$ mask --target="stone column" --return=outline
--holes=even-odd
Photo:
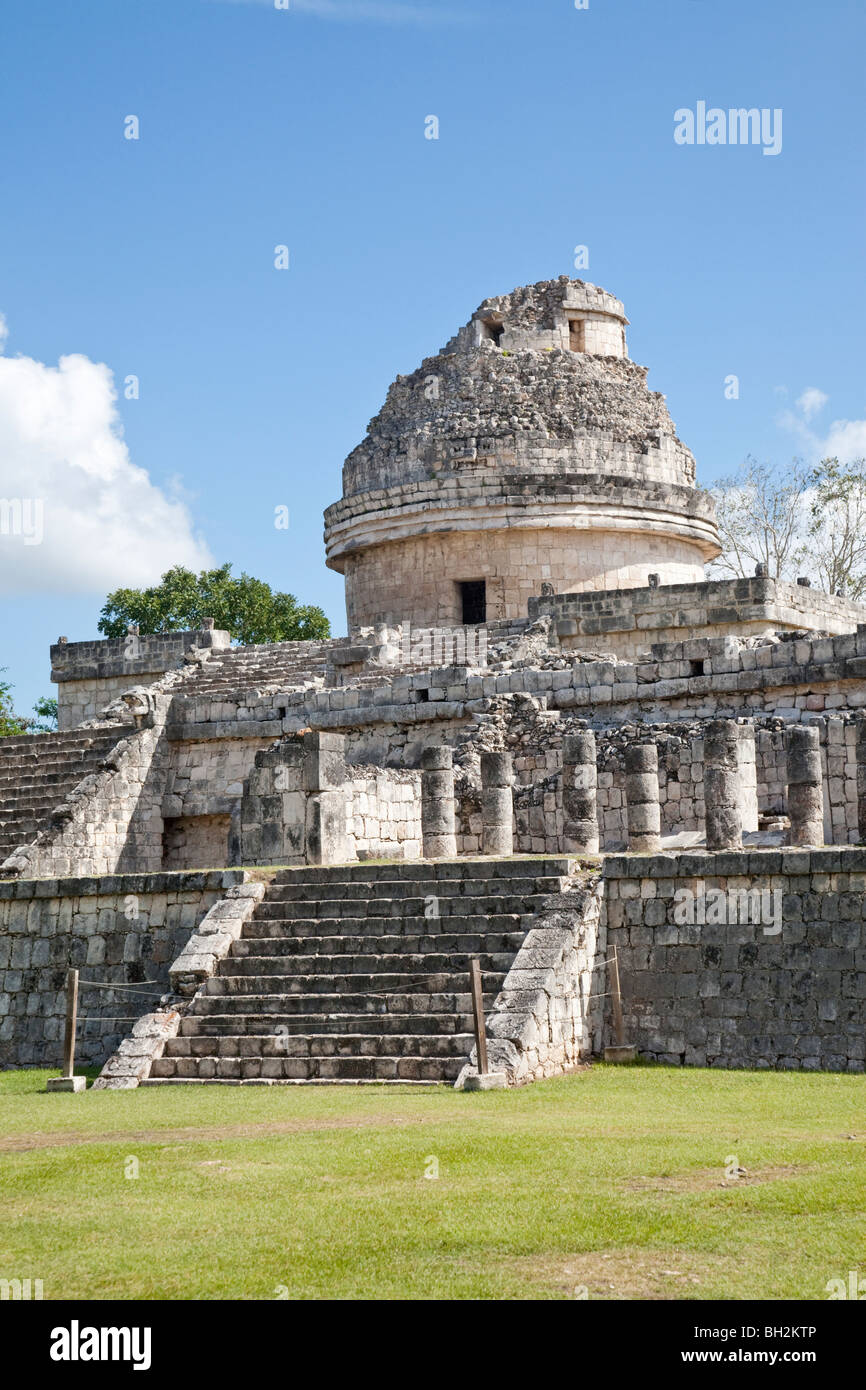
[[[513,817],[512,762],[511,754],[507,752],[487,752],[480,755],[482,794],[482,853],[488,855],[506,856],[513,854]]]
[[[597,756],[595,735],[591,730],[564,737],[563,744],[562,794],[564,818],[563,847],[564,853],[583,853],[595,855],[599,853],[599,831],[597,811]]]
[[[421,761],[422,775],[421,784],[422,852],[426,859],[457,857],[455,820],[455,805],[452,751],[449,747],[433,747],[423,751]]]
[[[625,750],[625,785],[630,852],[649,854],[658,853],[661,845],[661,825],[658,768],[658,753],[655,743],[647,742],[630,744]]]
[[[787,809],[790,820],[789,841],[790,845],[821,846],[824,842],[823,770],[821,757],[819,728],[811,725],[793,725],[787,729],[786,746],[787,790]]]
[[[741,781],[740,768],[740,727],[731,719],[717,719],[709,722],[704,734],[704,787],[706,842],[707,850],[734,850],[742,848],[742,814],[740,800]]]
[[[866,843],[866,718],[861,714],[856,717],[856,776],[858,819],[858,838],[861,843]]]
[[[308,731],[303,736],[303,785],[307,794],[305,813],[306,863],[324,865],[345,862],[349,853],[346,821],[348,793],[346,789],[345,736],[341,734]]]

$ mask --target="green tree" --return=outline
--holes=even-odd
[[[57,730],[58,714],[58,702],[56,698],[50,697],[40,697],[33,706],[37,719],[28,721],[34,732],[53,732]]]
[[[32,721],[15,714],[13,707],[11,693],[12,686],[7,682],[0,680],[0,738],[27,734]]]
[[[299,605],[292,595],[272,590],[268,584],[243,573],[239,576],[232,575],[230,564],[196,574],[178,565],[166,572],[158,585],[144,589],[118,589],[109,595],[101,612],[98,630],[108,638],[119,638],[125,636],[129,623],[137,623],[142,635],[199,628],[204,618],[213,617],[217,628],[227,630],[235,642],[247,644],[328,638],[330,634],[329,621],[320,607]]]

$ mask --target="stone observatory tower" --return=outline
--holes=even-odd
[[[528,599],[550,584],[557,593],[644,587],[652,573],[665,585],[703,580],[703,565],[720,552],[712,499],[695,487],[695,460],[677,436],[663,396],[646,386],[647,370],[627,358],[624,305],[599,287],[563,276],[486,300],[444,348],[408,376],[398,376],[364,440],[345,460],[342,499],[325,511],[327,564],[345,575],[349,626],[408,621],[417,626],[444,626],[526,616]]]

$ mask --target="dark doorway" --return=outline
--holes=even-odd
[[[484,326],[486,337],[494,342],[497,347],[499,346],[504,332],[504,324],[493,321],[484,321]]]
[[[462,614],[462,624],[467,625],[474,625],[486,622],[486,581],[482,580],[474,581],[460,581],[459,586],[461,598]]]
[[[573,319],[569,320],[570,340],[569,346],[572,351],[582,353],[585,351],[585,327],[584,320]]]

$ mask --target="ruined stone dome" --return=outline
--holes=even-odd
[[[398,376],[363,442],[347,457],[343,472],[343,499],[325,512],[327,563],[345,574],[349,625],[410,620],[421,625],[525,616],[527,600],[547,582],[560,592],[645,586],[649,573],[660,573],[662,583],[693,582],[703,577],[703,565],[719,552],[712,500],[695,488],[695,460],[677,436],[663,397],[646,386],[647,369],[628,360],[623,303],[598,287],[562,276],[486,300],[444,348],[409,376]]]

